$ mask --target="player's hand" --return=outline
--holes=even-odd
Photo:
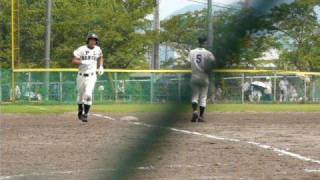
[[[99,66],[98,71],[98,75],[101,75],[99,76],[103,75],[104,71],[104,70],[103,66]]]

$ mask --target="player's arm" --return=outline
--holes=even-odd
[[[79,48],[77,49],[73,52],[73,55],[72,64],[77,65],[77,66],[81,64],[81,60],[80,57],[81,53],[81,49]]]
[[[81,62],[80,58],[74,56],[72,60],[72,64],[76,65],[80,65],[81,63]]]
[[[216,62],[217,64],[215,56],[211,53],[210,54],[209,59],[211,63],[210,62],[211,68],[213,68],[217,65]]]
[[[206,60],[205,61],[206,65],[205,63],[205,71],[207,74],[211,74],[212,71],[215,66],[215,58],[213,54],[211,53],[210,52],[207,56]]]
[[[102,66],[102,68],[104,64],[104,60],[102,55],[98,60],[98,67]]]
[[[100,57],[98,59],[98,73],[99,75],[103,75],[104,71],[103,64],[104,66],[104,61],[102,51],[100,53]]]
[[[210,52],[209,59],[213,64],[214,62],[215,64],[216,60],[215,56],[211,53]]]

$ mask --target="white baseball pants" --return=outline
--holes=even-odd
[[[96,73],[78,73],[77,80],[77,89],[78,93],[77,96],[77,103],[80,104],[92,105],[93,93],[95,85],[97,78]]]

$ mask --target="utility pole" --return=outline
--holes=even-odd
[[[154,19],[153,28],[156,33],[156,37],[158,38],[160,34],[160,25],[159,8],[159,0],[154,0]],[[151,69],[160,69],[159,51],[160,49],[159,42],[155,42],[153,45],[152,59],[151,62]]]
[[[47,0],[46,23],[46,28],[45,45],[45,68],[48,69],[50,68],[50,58],[51,40],[51,8],[52,4],[51,0]],[[49,91],[50,85],[49,80],[50,82],[50,76],[49,72],[46,72],[45,75],[45,100],[49,100]]]
[[[212,14],[213,16],[213,11],[212,6],[213,8],[212,0],[208,0],[208,8],[207,6],[208,10],[208,42],[209,50],[212,50],[213,46],[213,34],[214,36],[213,32],[214,34],[213,29],[213,21]]]

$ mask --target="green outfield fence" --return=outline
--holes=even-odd
[[[77,69],[16,69],[23,67],[28,68],[43,67],[43,59],[44,46],[40,42],[31,47],[27,46],[28,42],[38,39],[45,33],[45,19],[38,17],[35,11],[44,10],[43,1],[32,3],[33,6],[28,6],[28,2],[11,0],[11,21],[10,25],[11,37],[11,69],[0,69],[0,102],[29,103],[76,103],[76,83]],[[211,80],[211,85],[208,94],[208,103],[214,103],[318,103],[320,100],[320,73],[312,72],[302,72],[271,70],[244,70],[230,69],[228,70],[215,70],[212,75]],[[190,102],[191,97],[190,78],[190,70],[128,70],[106,69],[104,75],[98,78],[94,94],[94,103],[183,103]],[[53,47],[51,61],[54,62],[58,59],[68,59],[75,46],[83,41],[76,37],[71,41],[75,44],[66,44],[62,37],[70,32],[68,27],[65,31],[60,31],[61,25],[67,23],[70,18],[64,17],[67,22],[56,19],[52,19],[52,28],[51,43]],[[288,81],[288,85],[291,89],[284,101],[280,101],[281,91],[278,84],[286,78]],[[97,33],[106,31],[104,26],[98,26],[94,28]],[[269,84],[269,89],[267,90],[263,87],[253,86],[254,83],[259,84]],[[53,6],[53,14],[61,12],[57,6]],[[77,23],[71,25],[82,26],[82,24]],[[33,29],[37,29],[36,35]],[[102,41],[107,40],[102,37]],[[63,66],[57,64],[54,66]],[[81,34],[86,32],[78,32]]]
[[[211,77],[211,84],[208,94],[208,103],[314,103],[320,102],[320,73],[314,73],[281,71],[261,70],[215,70]],[[98,77],[94,94],[94,103],[185,103],[190,102],[191,97],[190,74],[190,70],[106,70],[103,76]],[[11,70],[2,70],[0,72],[0,102],[30,103],[76,103],[76,83],[77,69],[16,69],[13,74]],[[280,102],[281,91],[279,85],[281,80],[286,78],[288,82],[288,88],[287,97]],[[49,73],[49,90],[46,89],[45,77],[45,73]],[[261,83],[269,84],[268,88],[258,86],[254,85]]]

